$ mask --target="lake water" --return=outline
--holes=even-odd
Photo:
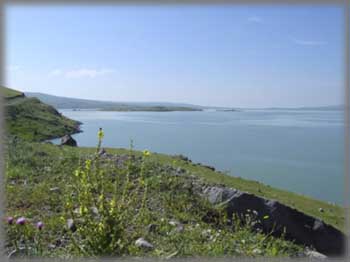
[[[213,166],[222,171],[227,171],[232,175],[258,181],[279,188],[307,195],[318,199],[342,204],[344,191],[344,113],[340,111],[256,110],[247,110],[239,112],[219,112],[215,111],[185,112],[114,112],[61,110],[61,113],[70,118],[83,122],[82,128],[83,132],[72,136],[77,140],[79,146],[97,146],[97,132],[99,127],[104,128],[105,136],[102,146],[109,147],[129,147],[131,138],[134,142],[135,149],[147,149],[154,152],[170,154],[182,154],[197,162]]]

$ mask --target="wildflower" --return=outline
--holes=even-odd
[[[86,207],[80,207],[79,210],[79,212],[81,215],[87,213],[88,211]]]
[[[7,219],[7,223],[11,225],[13,224],[14,220],[14,218],[12,217],[8,217]]]
[[[41,230],[42,229],[44,225],[43,222],[39,221],[36,225],[37,229]]]
[[[99,128],[98,135],[98,139],[101,140],[102,140],[103,136],[104,138],[104,133],[102,129],[103,128]]]
[[[98,229],[101,233],[102,232],[104,228],[104,224],[100,222],[98,225]]]
[[[16,224],[19,225],[24,225],[26,223],[26,219],[23,217],[21,217],[17,219]]]
[[[116,203],[114,199],[113,198],[110,202],[110,206],[113,207],[114,207]]]
[[[146,157],[150,156],[150,152],[148,150],[144,150],[143,152],[143,156]]]
[[[86,169],[90,169],[91,165],[91,161],[89,158],[87,161],[86,159],[85,165]]]

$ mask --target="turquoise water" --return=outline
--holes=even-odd
[[[340,204],[343,202],[344,160],[344,135],[343,112],[339,111],[259,110],[248,110],[240,112],[218,112],[214,111],[192,112],[113,112],[60,110],[62,113],[70,118],[83,122],[82,128],[83,132],[73,136],[77,141],[79,146],[95,146],[97,142],[97,131],[100,126],[105,130],[105,137],[103,143],[104,147],[129,147],[131,138],[134,142],[135,149],[146,149],[156,152],[170,154],[182,154],[187,156],[195,162],[199,162],[213,166],[222,171],[227,171],[232,175],[254,180],[279,188],[310,196],[315,198]]]

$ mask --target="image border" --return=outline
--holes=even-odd
[[[344,72],[344,102],[345,106],[344,123],[345,135],[344,140],[345,146],[344,157],[344,189],[344,202],[346,230],[346,248],[344,257],[335,259],[347,261],[346,258],[350,258],[350,169],[350,114],[349,110],[350,106],[350,56],[349,47],[350,27],[349,23],[350,3],[346,0],[243,0],[152,0],[61,0],[0,0],[0,85],[5,87],[5,72],[6,50],[5,42],[6,36],[5,27],[6,29],[6,6],[50,6],[54,5],[75,6],[92,6],[115,5],[179,5],[227,5],[257,5],[261,6],[270,5],[331,5],[333,6],[338,5],[344,9],[344,60],[343,64]],[[3,159],[4,146],[1,140],[0,146],[0,203],[0,215],[3,220],[4,217],[5,200],[4,171],[4,157]],[[4,238],[5,234],[3,222],[0,228],[0,261],[8,261],[4,248],[5,244]],[[232,258],[211,258],[201,257],[199,258],[185,258],[171,259],[175,261],[232,261]],[[1,139],[4,137],[4,126],[5,122],[4,117],[3,99],[0,94],[0,135]],[[241,261],[275,261],[286,260],[286,258],[238,258],[234,257],[234,260]],[[39,261],[59,261],[62,259],[54,258],[26,258],[24,259],[9,259],[12,261],[22,261],[26,260]],[[116,261],[115,257],[111,258],[89,259],[72,259],[72,261]],[[149,258],[137,258],[136,261],[155,261],[161,259]],[[118,261],[134,261],[135,259],[131,257],[129,258],[118,258]],[[299,261],[310,261],[310,258],[300,258]],[[334,259],[325,259],[329,261]]]

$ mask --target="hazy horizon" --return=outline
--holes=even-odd
[[[39,92],[59,96],[93,100],[123,102],[150,102],[181,103],[205,106],[251,108],[288,107],[311,107],[343,105],[344,73],[343,66],[344,20],[342,8],[334,6],[312,6],[308,5],[292,6],[271,5],[263,6],[226,5],[196,6],[144,6],[58,7],[18,7],[9,5],[6,9],[6,86],[26,92]]]

